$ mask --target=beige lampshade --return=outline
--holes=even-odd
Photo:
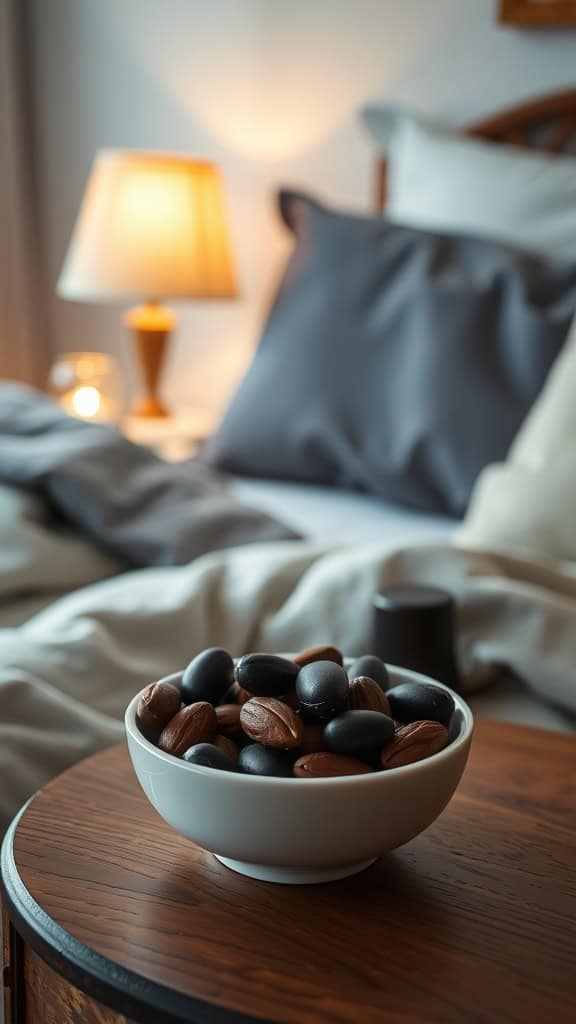
[[[179,156],[144,152],[111,150],[100,152],[95,160],[58,284],[58,293],[64,297],[92,301],[131,297],[232,298],[237,294],[226,221],[221,181],[218,169],[211,163]]]

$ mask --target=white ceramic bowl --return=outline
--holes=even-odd
[[[367,775],[312,780],[288,779],[236,774],[191,764],[165,753],[144,738],[136,724],[137,694],[126,709],[125,724],[129,751],[138,780],[154,808],[176,830],[216,856],[225,865],[241,873],[262,880],[286,883],[317,883],[342,878],[361,871],[386,852],[399,847],[426,829],[443,811],[457,787],[468,758],[473,727],[472,713],[465,702],[450,690],[456,706],[450,728],[451,743],[440,752],[420,762],[395,769]],[[440,684],[408,669],[391,668],[391,685],[407,681]],[[177,673],[166,681],[181,678]]]

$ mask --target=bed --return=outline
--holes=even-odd
[[[234,491],[242,500],[285,518],[294,529],[313,539],[329,541],[388,538],[392,546],[426,540],[446,540],[458,525],[459,515],[432,514],[379,498],[331,487],[255,478],[243,475],[233,482]],[[525,102],[466,127],[463,131],[470,138],[511,145],[523,150],[558,155],[571,152],[576,142],[576,89],[570,89]],[[376,182],[374,207],[377,213],[386,213],[388,167],[386,158],[376,160],[375,177]]]
[[[303,536],[313,541],[331,543],[347,543],[357,541],[387,541],[391,548],[428,540],[448,540],[458,521],[448,516],[428,514],[379,499],[370,495],[319,486],[243,478],[234,480],[232,484],[233,492],[242,502],[262,509],[285,522]]]
[[[299,481],[233,473],[229,485],[238,504],[231,506],[229,492],[200,465],[172,467],[154,461],[109,431],[80,436],[70,424],[63,430],[52,407],[18,393],[11,413],[3,397],[0,459],[0,681],[0,829],[32,791],[76,759],[122,738],[121,714],[129,699],[145,682],[177,670],[198,648],[222,643],[236,654],[249,649],[291,650],[329,641],[352,653],[367,649],[372,595],[380,587],[401,582],[440,583],[453,591],[459,607],[459,654],[467,690],[477,712],[562,729],[572,729],[576,707],[573,666],[576,661],[576,577],[570,560],[529,557],[502,550],[454,546],[451,536],[461,517],[453,510],[401,505],[382,496],[330,485],[324,480]],[[558,152],[567,148],[576,127],[576,91],[569,91],[516,108],[469,130],[475,135]],[[386,166],[378,162],[378,209],[386,198]]]

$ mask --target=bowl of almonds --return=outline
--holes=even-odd
[[[467,762],[473,727],[472,713],[463,699],[441,683],[409,670],[391,666],[371,655],[346,660],[337,649],[326,644],[291,656],[252,652],[237,660],[217,646],[198,653],[183,671],[150,683],[128,704],[125,721],[128,748],[138,780],[154,808],[170,825],[236,871],[261,880],[297,884],[331,881],[359,872],[387,852],[409,841],[433,823],[451,799]]]

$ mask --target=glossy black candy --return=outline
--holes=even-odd
[[[312,720],[327,721],[344,708],[348,699],[349,687],[349,681],[346,671],[336,663],[328,661],[317,661],[309,664],[300,669],[296,681],[296,692],[300,707],[306,718]]]
[[[386,665],[382,659],[374,655],[366,655],[357,658],[347,670],[348,674],[350,680],[360,677],[365,676],[370,678],[377,682],[382,689],[386,691],[389,684],[389,674]]]
[[[324,730],[324,741],[327,749],[335,753],[363,759],[370,759],[381,752],[394,736],[394,721],[382,712],[367,710],[345,711],[328,722]]]
[[[293,753],[265,747],[257,743],[252,743],[242,748],[239,753],[237,765],[237,769],[248,774],[281,777],[292,777],[292,765],[295,759]]]
[[[234,663],[230,654],[222,648],[212,647],[202,651],[191,661],[183,673],[181,685],[183,703],[187,705],[198,701],[206,701],[213,704],[217,704],[234,681]]]
[[[183,759],[189,763],[226,771],[236,771],[237,767],[232,758],[223,750],[213,744],[207,743],[197,743],[190,747],[183,755]]]
[[[236,667],[236,678],[240,686],[256,696],[265,696],[276,697],[283,696],[293,691],[295,682],[299,669],[292,661],[277,655],[256,653],[246,655],[240,659]]]
[[[436,721],[448,727],[454,708],[454,702],[450,694],[437,686],[407,682],[398,685],[387,691],[387,695],[393,717],[398,721],[404,724],[422,720]]]

